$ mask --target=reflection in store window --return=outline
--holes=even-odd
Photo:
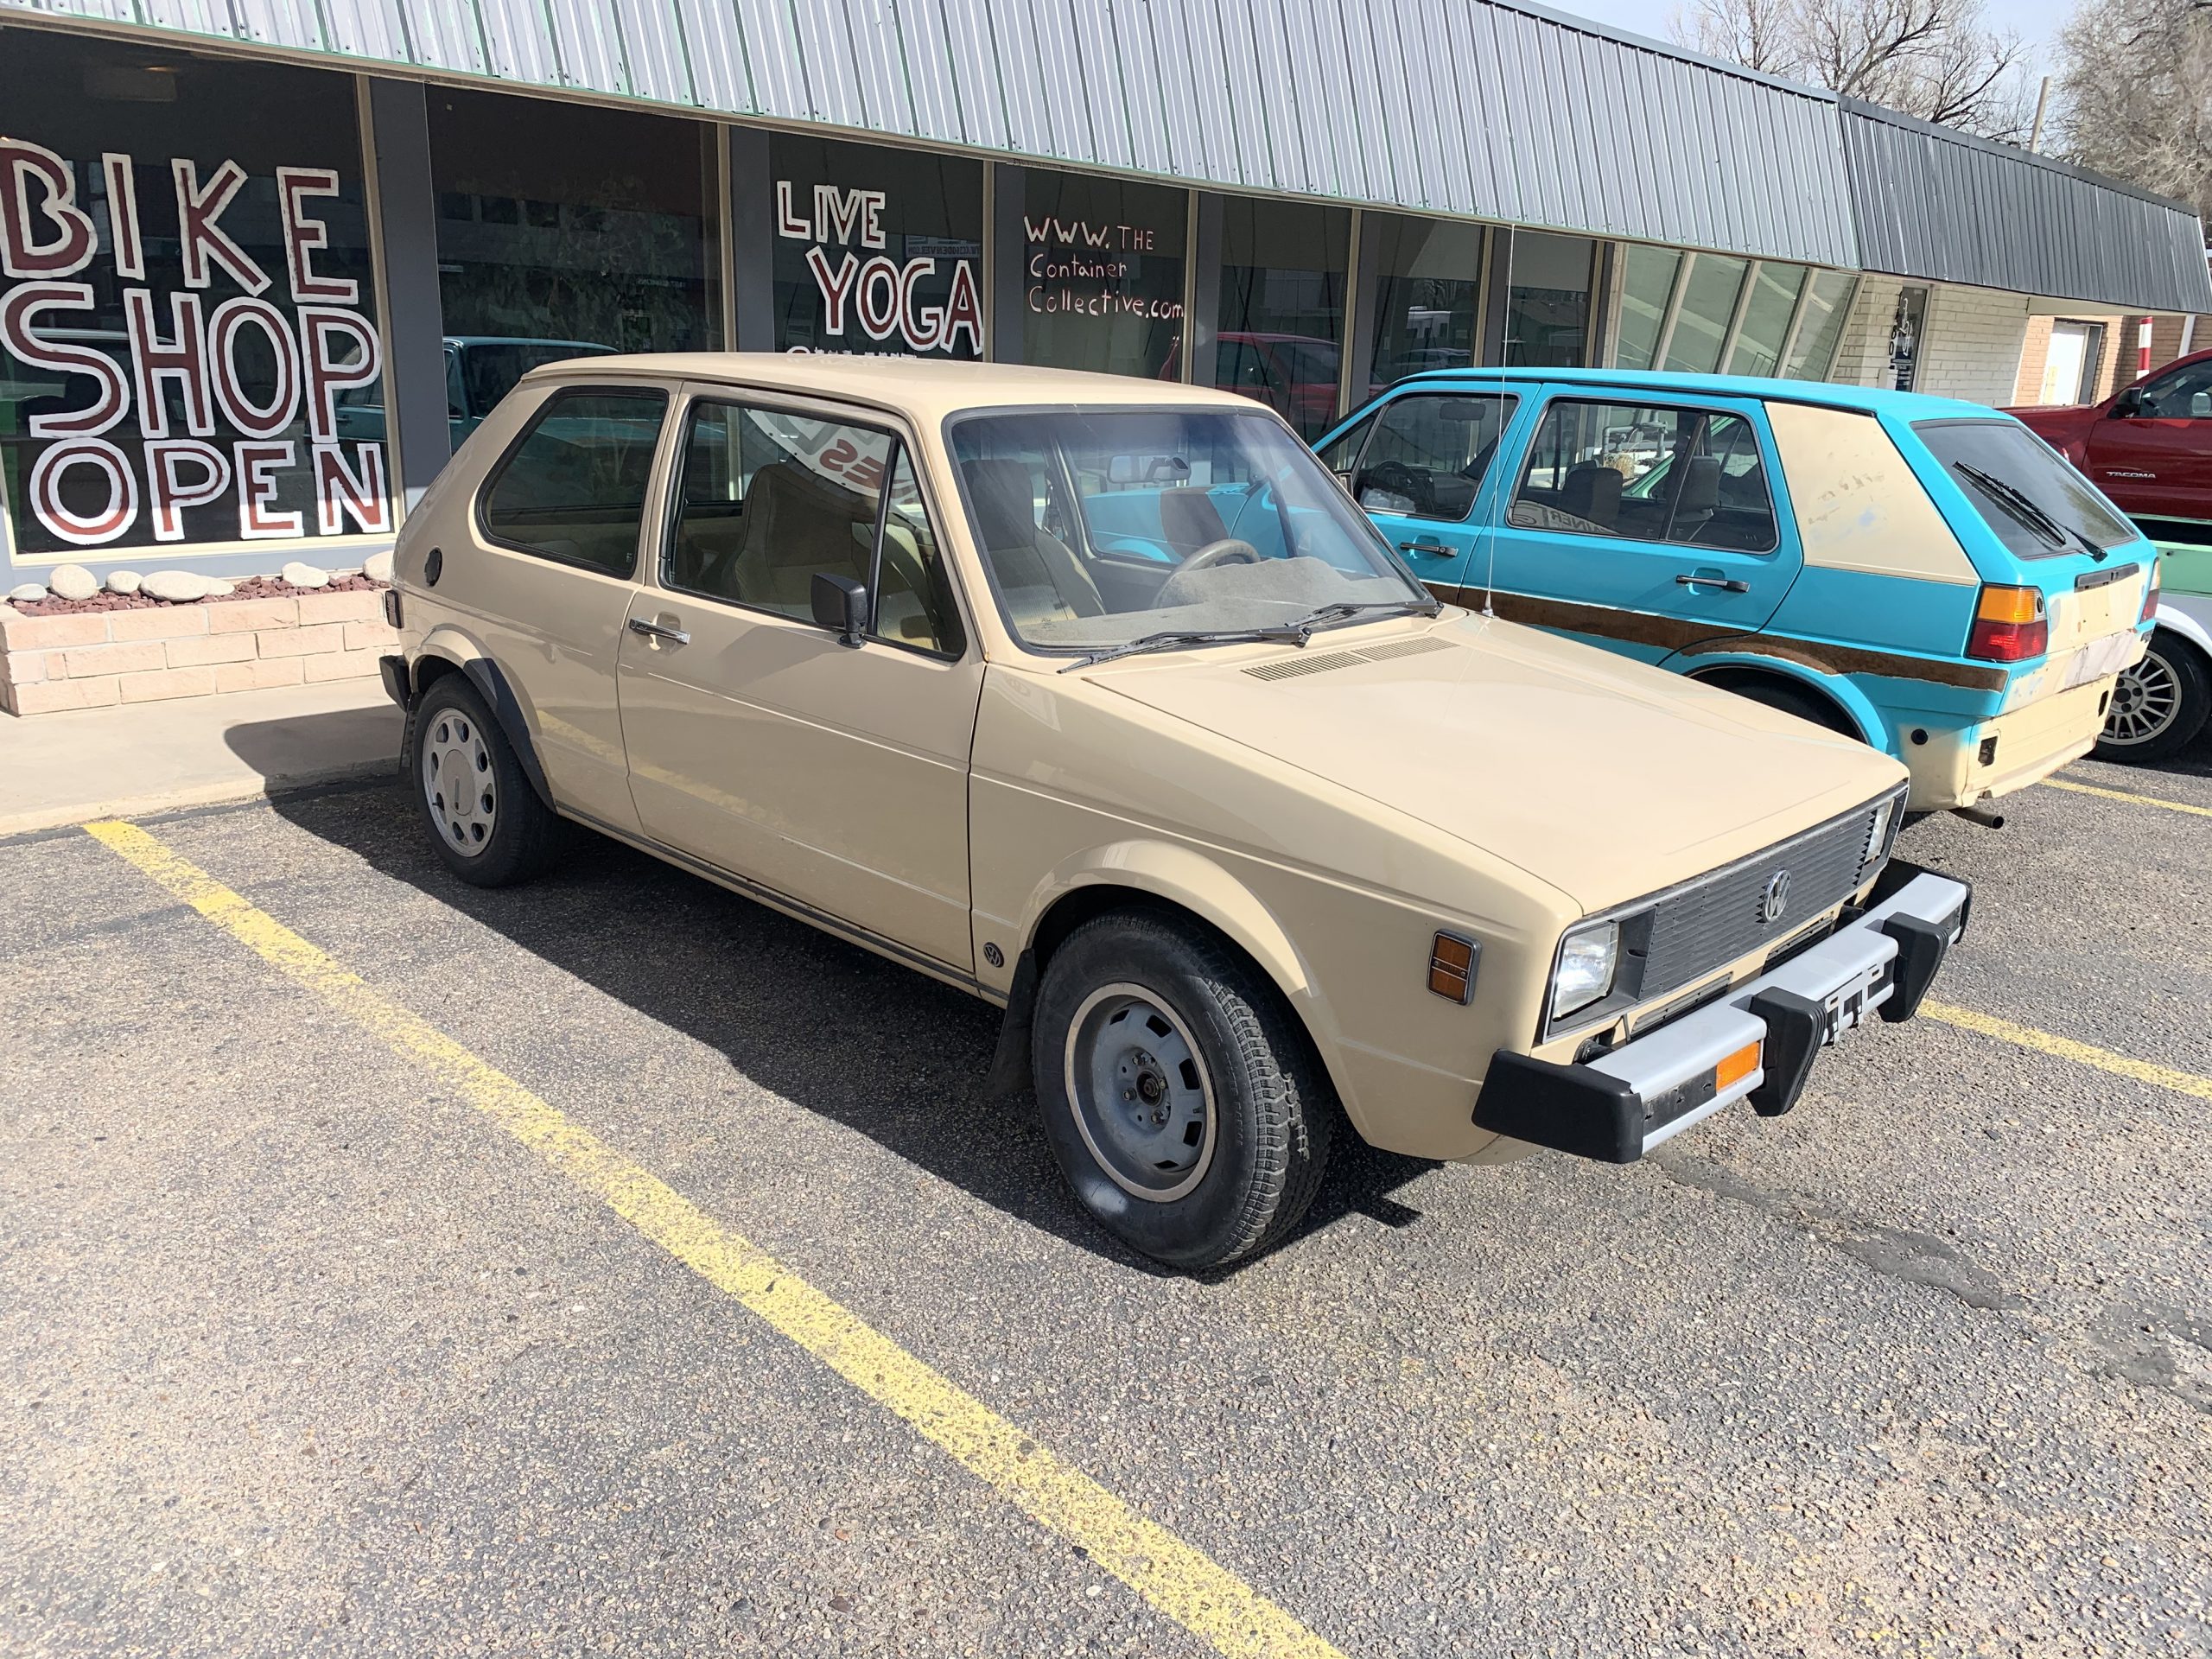
[[[713,129],[701,123],[499,94],[455,91],[433,93],[429,113],[441,295],[448,344],[452,439],[464,439],[530,366],[590,353],[711,350],[720,343],[719,257]]]
[[[1728,373],[1764,377],[1776,375],[1790,321],[1807,274],[1804,267],[1767,262],[1761,264],[1745,308],[1736,342],[1729,353]]]
[[[18,561],[52,563],[98,554],[390,532],[390,480],[381,430],[348,423],[349,399],[375,393],[382,371],[351,81],[315,70],[221,60],[13,29],[0,33],[0,173],[9,182],[0,231],[0,481]]]
[[[1409,375],[1430,370],[1465,367],[1475,362],[1483,229],[1476,226],[1378,214],[1381,223],[1376,241],[1376,276],[1372,375],[1369,388],[1354,388],[1354,397],[1363,397]]]
[[[1029,364],[1155,378],[1168,367],[1177,350],[1182,325],[1189,196],[1180,190],[1031,168],[1024,188],[1021,359]]]
[[[1717,369],[1748,265],[1745,259],[1709,253],[1694,255],[1663,366],[1669,372],[1709,373]]]
[[[1683,256],[1679,251],[1640,244],[1629,245],[1622,260],[1620,302],[1614,365],[1622,369],[1645,370],[1653,369],[1668,307]]]
[[[1787,378],[1821,379],[1827,378],[1849,311],[1858,280],[1853,273],[1822,270],[1815,273],[1785,371]]]
[[[982,277],[984,171],[981,162],[779,134],[770,140],[775,233],[772,263],[779,350],[934,356],[974,360],[984,355]]]
[[[1586,362],[1589,315],[1595,245],[1590,238],[1516,231],[1500,233],[1507,249],[1508,270],[1504,362],[1514,366],[1581,366]]]
[[[1270,404],[1309,440],[1333,423],[1337,413],[1340,376],[1344,279],[1351,222],[1349,210],[1233,197],[1224,204],[1215,384]]]

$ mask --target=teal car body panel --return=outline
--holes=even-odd
[[[2128,582],[2139,603],[2155,563],[2154,549],[2084,480],[2067,473],[2114,521],[2094,552],[2067,542],[2024,556],[2018,513],[1976,498],[1932,446],[1941,430],[1969,421],[2027,432],[2010,416],[1974,403],[1826,383],[1601,370],[1470,369],[1426,372],[1397,383],[1321,438],[1315,446],[1420,576],[1443,596],[1735,689],[1792,687],[1825,721],[1897,756],[1914,770],[1916,809],[1961,805],[2033,782],[2094,741],[2094,696],[2073,696],[2059,732],[2049,699],[2109,680],[2120,645],[2077,649],[2090,630],[2132,626],[2137,654],[2152,630],[2148,619],[2113,620],[2106,582]],[[1784,452],[1776,429],[1777,405],[1836,412],[1875,422],[1896,453],[1863,492]],[[1908,504],[1929,535],[1956,543],[1942,575],[1807,554],[1808,515],[1878,540],[1893,509]],[[1984,589],[2033,589],[2047,618],[2048,649],[2016,663],[1967,654]],[[1418,397],[1489,429],[1472,405],[1510,399],[1494,437],[1454,475],[1394,460],[1421,446],[1424,418],[1393,407]],[[1679,531],[1676,509],[1694,495],[1705,516],[1691,541],[1633,529],[1678,466],[1683,470],[1665,526]],[[1578,448],[1562,439],[1594,410],[1622,418]],[[2037,440],[2036,456],[2066,465]],[[1898,501],[1916,486],[1925,502]],[[1727,452],[1707,453],[1723,432]]]

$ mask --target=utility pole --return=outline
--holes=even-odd
[[[2031,154],[2039,153],[2041,136],[2044,129],[2048,97],[2051,78],[2046,74],[2041,79],[2028,149]]]

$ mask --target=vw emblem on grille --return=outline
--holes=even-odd
[[[1763,923],[1770,924],[1781,918],[1786,910],[1791,875],[1786,868],[1776,872],[1764,885],[1760,901],[1760,916]]]

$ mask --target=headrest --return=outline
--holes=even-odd
[[[1678,518],[1686,514],[1711,513],[1718,508],[1720,462],[1717,456],[1696,455],[1689,458],[1675,512]]]
[[[1616,467],[1597,463],[1585,463],[1570,469],[1564,482],[1560,504],[1564,511],[1587,521],[1610,529],[1617,523],[1624,478]]]
[[[1158,499],[1162,530],[1168,541],[1185,556],[1210,544],[1226,538],[1229,533],[1217,507],[1206,490],[1187,486],[1164,489]]]
[[[976,459],[962,463],[963,476],[985,551],[1035,546],[1038,536],[1030,475],[1026,464],[1011,459]]]

